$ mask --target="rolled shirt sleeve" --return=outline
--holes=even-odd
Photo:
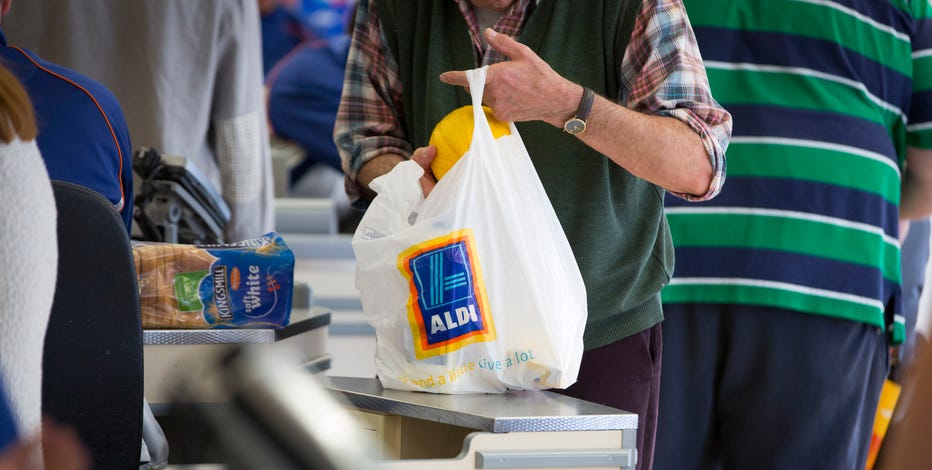
[[[711,183],[704,195],[694,195],[670,192],[681,198],[693,201],[709,200],[719,193],[725,181],[726,169],[725,155],[732,129],[732,116],[713,98],[695,36],[686,14],[685,8],[680,0],[644,0],[633,29],[621,67],[622,87],[619,103],[631,109],[648,114],[668,116],[678,119],[699,134],[710,160],[713,175]]]
[[[392,55],[383,36],[374,4],[363,0],[359,4],[351,46],[349,52],[341,101],[334,129],[334,139],[341,157],[345,178],[346,191],[351,203],[358,206],[362,189],[357,182],[357,176],[361,167],[372,158],[385,154],[397,154],[407,158],[414,152],[396,116],[402,115],[402,87]]]

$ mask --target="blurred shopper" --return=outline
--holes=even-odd
[[[34,106],[38,125],[38,144],[51,179],[75,183],[98,192],[110,201],[121,215],[128,232],[132,225],[133,199],[132,148],[126,123],[120,106],[113,95],[104,86],[74,71],[46,61],[28,50],[8,44],[4,33],[0,29],[0,60],[24,85]],[[3,0],[0,15],[5,25],[12,21],[5,21],[13,0]]]
[[[55,203],[50,180],[36,143],[37,130],[32,106],[24,88],[8,70],[0,65],[0,202],[0,274],[0,337],[0,385],[7,393],[15,431],[12,435],[39,436],[41,428],[43,346],[55,289],[58,258]],[[32,463],[40,462],[41,455],[35,447],[27,458]],[[4,441],[10,440],[11,431],[3,430]]]
[[[499,0],[361,1],[359,5],[335,136],[343,160],[348,196],[361,208],[375,195],[368,183],[410,158],[428,170],[420,180],[426,196],[436,182],[428,168],[437,150],[427,142],[434,125],[447,113],[470,102],[464,70],[489,65],[484,101],[499,120],[515,122],[574,252],[587,288],[588,310],[584,352],[577,382],[562,393],[638,413],[638,469],[651,469],[662,344],[660,291],[673,269],[672,245],[661,202],[666,190],[693,201],[715,197],[724,181],[724,154],[731,128],[730,115],[713,100],[686,12],[678,0],[572,2],[566,1]]]
[[[258,0],[261,23],[262,51],[264,76],[267,77],[272,68],[284,57],[301,44],[318,38],[304,18],[290,3],[283,0]]]
[[[4,388],[3,381],[0,379],[0,470],[44,469],[49,470],[78,470],[90,468],[90,459],[76,432],[70,427],[59,425],[46,419],[42,424],[41,439],[36,436],[23,437],[19,435]],[[31,459],[41,445],[43,457],[42,466]]]
[[[914,359],[916,346],[916,329],[922,293],[926,278],[926,271],[929,258],[930,246],[930,222],[927,217],[910,223],[901,247],[902,272],[903,311],[905,330],[904,343],[895,349],[893,358],[894,362],[891,372],[891,379],[900,384],[904,383],[906,373]]]
[[[810,468],[864,469],[879,393],[889,368],[888,344],[902,340],[899,222],[927,216],[932,208],[932,27],[929,1],[685,0],[715,97],[734,115],[734,132],[728,154],[730,181],[716,200],[689,206],[667,197],[667,213],[676,247],[677,270],[662,294],[666,318],[656,468],[666,470],[727,468],[736,469]]]
[[[299,9],[309,25],[320,39],[327,39],[334,36],[345,34],[347,30],[346,25],[347,15],[355,6],[357,0],[294,0],[300,5]]]
[[[350,41],[350,35],[337,35],[324,40],[318,40],[303,43],[281,60],[270,73],[267,81],[269,122],[275,135],[298,144],[304,152],[304,159],[291,170],[290,182],[292,186],[317,164],[324,164],[342,173],[341,159],[333,140],[334,124],[341,96]]]
[[[13,460],[3,460],[9,459],[12,454],[10,451],[11,447],[18,439],[18,433],[16,424],[6,394],[4,383],[0,379],[0,457],[0,461],[9,462]],[[14,467],[0,465],[0,468],[18,468]],[[18,454],[23,452],[16,452]]]
[[[11,41],[31,48],[44,57],[87,74],[110,88],[122,104],[134,145],[153,147],[165,154],[186,156],[219,190],[233,214],[225,235],[228,242],[254,237],[275,228],[271,166],[263,96],[260,21],[256,0],[135,0],[130,2],[103,0],[32,0],[20,3],[11,13],[7,33]]]

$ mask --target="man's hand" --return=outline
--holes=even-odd
[[[493,64],[488,68],[483,96],[483,103],[491,108],[496,119],[505,122],[513,122],[541,120],[560,128],[567,118],[571,117],[575,112],[583,91],[582,87],[562,77],[528,47],[503,34],[502,35],[487,27],[485,33],[490,46],[506,55],[511,61]],[[443,83],[468,87],[465,71],[449,71],[441,74],[439,78]]]
[[[393,154],[384,154],[375,157],[365,163],[361,168],[357,176],[357,180],[364,190],[364,197],[370,200],[377,195],[368,187],[372,180],[389,172],[399,163],[405,160],[404,156]],[[436,156],[436,146],[424,146],[415,150],[410,158],[416,162],[424,169],[424,174],[419,181],[425,198],[431,192],[437,181],[432,172],[430,165]]]
[[[371,181],[389,172],[399,163],[406,159],[400,155],[387,153],[373,157],[364,163],[359,170],[357,174],[357,181],[362,190],[362,197],[371,201],[377,195],[369,186]]]
[[[577,139],[610,159],[633,175],[674,192],[700,196],[708,193],[713,180],[713,170],[709,152],[699,133],[684,122],[672,117],[640,113],[597,95],[593,101],[586,132],[576,135]],[[541,120],[561,129],[567,119],[575,115],[583,93],[583,87],[562,77],[528,47],[487,28],[485,33],[491,47],[508,56],[511,60],[489,66],[482,101],[491,108],[496,118],[505,122]],[[465,71],[448,71],[440,75],[440,80],[448,84],[467,86]]]
[[[437,180],[434,176],[430,166],[436,156],[437,148],[429,144],[428,146],[419,148],[415,150],[411,158],[421,166],[424,170],[424,174],[419,181],[425,199],[433,189],[437,182]]]

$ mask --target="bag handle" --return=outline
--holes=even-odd
[[[479,136],[483,135],[482,141],[493,142],[494,139],[489,122],[482,108],[482,99],[487,73],[488,65],[479,68],[466,71],[466,76],[471,96],[474,116],[474,132],[472,138],[473,143],[480,141]]]

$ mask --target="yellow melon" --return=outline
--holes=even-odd
[[[437,156],[430,165],[434,175],[438,180],[443,177],[464,154],[469,150],[474,129],[474,123],[472,106],[468,105],[457,109],[446,115],[435,127],[429,139],[429,144],[437,147]],[[483,110],[489,122],[494,138],[510,135],[510,129],[507,123],[501,122],[494,117],[490,108],[483,106]]]

